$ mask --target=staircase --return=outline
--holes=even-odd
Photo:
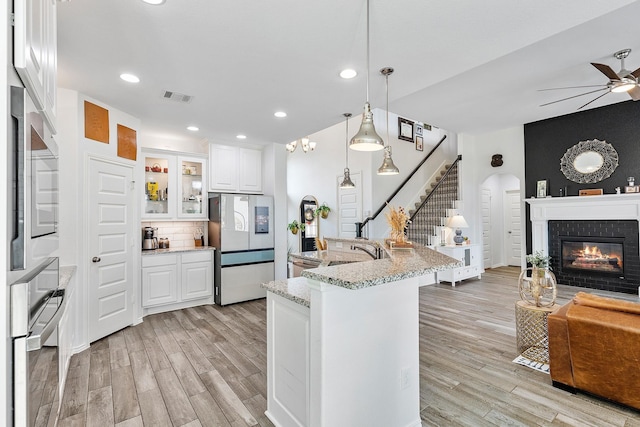
[[[427,246],[439,245],[446,237],[446,222],[449,217],[455,215],[456,211],[460,208],[458,198],[458,164],[461,159],[460,155],[451,165],[445,165],[438,176],[415,205],[415,209],[409,211],[411,222],[407,228],[407,239]]]

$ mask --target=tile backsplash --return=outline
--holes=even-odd
[[[161,221],[149,221],[147,222],[142,222],[141,227],[153,227],[158,229],[156,235],[159,239],[165,237],[169,239],[171,249],[172,248],[176,248],[195,247],[195,242],[194,235],[198,229],[204,234],[205,240],[207,242],[207,221]]]

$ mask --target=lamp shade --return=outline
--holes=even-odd
[[[384,149],[384,142],[380,136],[376,132],[373,121],[373,114],[370,108],[368,101],[365,105],[363,119],[361,126],[357,134],[351,139],[350,148],[357,151],[375,151]]]
[[[468,228],[469,226],[465,219],[464,219],[462,215],[454,215],[447,220],[446,226],[450,228]]]

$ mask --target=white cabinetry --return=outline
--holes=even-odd
[[[181,280],[182,284],[181,289],[181,296],[182,300],[188,300],[208,297],[212,296],[213,287],[212,270],[212,260],[210,251],[205,251],[201,252],[191,252],[182,254],[182,259]]]
[[[210,176],[209,189],[213,191],[235,192],[257,194],[262,193],[262,151],[258,149],[211,144],[209,152]]]
[[[177,291],[178,287],[177,270],[178,255],[173,254],[163,255],[143,256],[142,261],[142,306],[146,307],[177,302]]]
[[[154,313],[188,307],[192,305],[189,301],[205,299],[212,299],[213,293],[213,250],[203,249],[205,250],[146,255],[142,255],[142,307],[151,308]]]
[[[196,219],[201,220],[207,218],[206,199],[206,190],[202,188],[206,182],[207,163],[206,158],[193,155],[186,155],[159,150],[143,149],[142,154],[144,165],[144,180],[142,206],[142,218],[157,220],[162,219],[175,220]]]
[[[56,0],[14,0],[14,66],[33,100],[38,110],[42,111],[46,122],[52,134],[56,133],[55,123],[56,105],[57,49]]]
[[[481,278],[481,275],[484,271],[481,265],[481,250],[480,245],[472,244],[473,245],[447,246],[436,246],[437,251],[463,262],[463,266],[449,270],[437,272],[437,276],[438,282],[441,281],[451,282],[452,286],[455,286],[456,282],[473,277]]]

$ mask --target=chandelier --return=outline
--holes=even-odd
[[[307,137],[291,142],[285,145],[286,150],[290,153],[294,152],[298,146],[301,146],[302,152],[306,153],[309,151],[314,151],[316,147],[316,142],[310,141],[308,137]]]

